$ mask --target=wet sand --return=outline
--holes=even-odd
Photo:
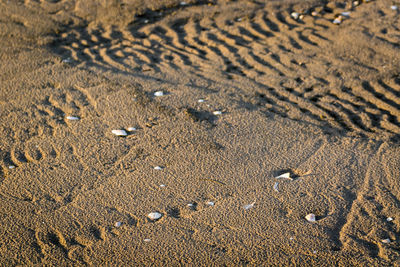
[[[223,1],[127,1],[12,1],[0,0],[0,244],[0,266],[25,265],[204,265],[399,266],[400,250],[400,46],[400,1],[360,1],[359,5],[337,1]],[[152,221],[148,216],[152,211],[161,214],[161,218]],[[316,215],[316,222],[308,222],[305,217],[311,213]],[[288,172],[293,179],[280,179],[275,177]],[[125,130],[126,136],[115,135],[112,130]]]

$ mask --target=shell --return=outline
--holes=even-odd
[[[142,241],[146,242],[150,242],[152,240],[147,238]]]
[[[273,187],[273,189],[277,192],[279,192],[278,187],[279,183],[277,182],[276,181]]]
[[[155,166],[154,169],[157,170],[161,170],[164,169],[160,166]]]
[[[300,15],[300,14],[296,12],[293,12],[290,14],[292,18],[296,20],[299,19]]]
[[[389,222],[393,221],[393,218],[392,217],[388,217],[386,220]]]
[[[71,116],[67,116],[66,119],[71,120],[79,120],[80,118],[79,117]]]
[[[290,178],[290,173],[284,173],[280,175],[274,178],[278,179],[288,179],[292,180],[291,176]]]
[[[391,8],[393,10],[398,10],[398,6],[394,5],[392,5]]]
[[[126,136],[128,135],[126,131],[124,130],[112,130],[112,133],[118,136]]]
[[[138,130],[134,127],[128,127],[127,130],[128,131],[130,132]]]
[[[245,205],[242,207],[246,210],[248,210],[254,207],[255,202],[253,202],[253,203]]]
[[[387,244],[391,243],[391,240],[389,238],[381,240],[381,242]]]
[[[15,167],[14,165],[11,165],[7,168],[12,169],[16,168]]]
[[[158,91],[154,93],[154,96],[160,97],[158,96],[164,96],[165,95],[163,91]]]
[[[315,214],[311,213],[307,215],[306,214],[305,219],[310,222],[315,222],[316,221],[316,217]]]
[[[222,113],[222,111],[214,111],[213,114],[216,115],[221,115]]]
[[[162,216],[162,214],[158,212],[152,212],[148,214],[147,217],[151,220],[157,220],[161,218]]]
[[[119,227],[123,224],[122,223],[118,221],[117,223],[116,221],[115,225],[114,223],[115,227]]]
[[[209,202],[206,202],[206,205],[210,206],[214,206],[215,204],[215,203],[211,201],[207,201]]]
[[[201,103],[205,102],[205,100],[203,99],[199,99],[198,102]]]

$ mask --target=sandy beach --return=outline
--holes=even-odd
[[[377,266],[400,266],[400,0],[353,1],[291,0],[189,0],[184,2],[172,0],[143,1],[137,0],[0,0],[0,266]]]

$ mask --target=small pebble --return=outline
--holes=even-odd
[[[9,168],[10,169],[14,169],[16,167],[14,165],[10,165]]]
[[[71,120],[79,120],[80,118],[79,117],[71,116],[67,116],[66,119]]]
[[[199,99],[198,102],[201,103],[205,102],[205,100],[203,99]]]
[[[157,220],[161,218],[162,216],[162,214],[158,212],[152,212],[148,214],[148,218],[151,220]]]
[[[159,96],[164,96],[164,92],[162,91],[158,91],[154,93],[154,96],[161,97]]]
[[[381,242],[387,244],[391,243],[391,240],[389,238],[381,240]]]
[[[130,132],[138,130],[134,127],[128,127],[127,130],[128,131]]]
[[[307,215],[306,214],[305,219],[310,222],[315,222],[316,220],[316,216],[312,213],[311,213]]]
[[[398,10],[398,6],[394,5],[392,5],[391,8],[393,10]]]
[[[214,206],[215,204],[215,203],[211,201],[207,201],[209,202],[206,202],[206,205],[210,206]]]
[[[119,227],[123,224],[120,222],[116,222],[115,225],[115,227]]]
[[[393,218],[392,217],[388,217],[386,220],[389,222],[393,221]]]
[[[152,240],[150,239],[145,239],[142,241],[146,242],[150,242]]]
[[[223,113],[220,111],[214,111],[213,114],[216,115],[220,115]]]
[[[155,166],[154,169],[157,170],[162,170],[163,168],[159,166]]]
[[[124,130],[112,130],[112,133],[118,136],[126,136],[128,135],[126,131]]]

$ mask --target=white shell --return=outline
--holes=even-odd
[[[315,222],[316,221],[316,217],[315,214],[311,213],[307,215],[306,214],[305,219],[310,222]]]
[[[342,12],[341,15],[347,17],[349,17],[351,13],[352,12],[345,11],[347,12]]]
[[[253,202],[253,203],[245,205],[242,207],[246,210],[248,210],[254,207],[255,202]]]
[[[134,127],[128,127],[127,130],[128,131],[130,132],[138,130]]]
[[[162,185],[158,185],[162,188],[166,187],[166,185],[164,184],[160,184]]]
[[[157,212],[152,212],[150,213],[149,213],[147,217],[151,220],[157,220],[161,218],[162,216],[162,214]]]
[[[198,102],[201,103],[205,102],[205,100],[203,99],[199,99]]]
[[[221,115],[222,113],[222,111],[214,111],[213,114],[216,115]]]
[[[126,131],[124,130],[112,130],[112,133],[118,136],[126,136],[128,135]]]
[[[393,221],[393,218],[392,217],[388,217],[386,220],[389,222]]]
[[[115,227],[119,227],[123,224],[122,223],[118,221],[118,222],[115,223]]]
[[[194,207],[194,204],[190,203],[186,205],[189,207]]]
[[[14,165],[10,165],[9,168],[10,169],[14,169],[16,167]]]
[[[277,192],[279,192],[278,187],[279,183],[277,182],[276,181],[273,187],[273,189]]]
[[[154,169],[157,170],[161,170],[164,169],[160,166],[155,166]]]
[[[333,20],[332,23],[337,25],[341,24],[342,20],[339,18],[337,18]]]
[[[381,240],[381,242],[386,244],[391,243],[391,240],[389,238]]]
[[[281,179],[288,179],[292,180],[291,176],[290,178],[290,173],[286,173],[282,174],[274,178]]]
[[[158,91],[154,93],[154,96],[160,97],[158,96],[164,96],[164,92],[162,91]]]
[[[296,12],[292,12],[291,15],[292,18],[296,20],[300,17],[300,14]]]
[[[398,10],[398,7],[396,5],[392,5],[391,8],[393,10]]]
[[[206,202],[206,205],[210,206],[214,206],[215,204],[215,203],[211,201],[207,201],[209,202]]]
[[[71,120],[79,120],[80,118],[79,117],[71,116],[67,116],[66,119]]]
[[[147,23],[146,24],[150,21],[147,19],[143,21],[145,22],[143,23]]]
[[[187,3],[183,1],[179,3],[181,4],[179,5],[185,6],[183,5],[187,5]]]
[[[67,59],[63,59],[62,62],[65,63],[70,63],[72,61],[71,58],[65,58]]]
[[[142,241],[146,242],[150,242],[152,240],[150,239],[145,239]]]

